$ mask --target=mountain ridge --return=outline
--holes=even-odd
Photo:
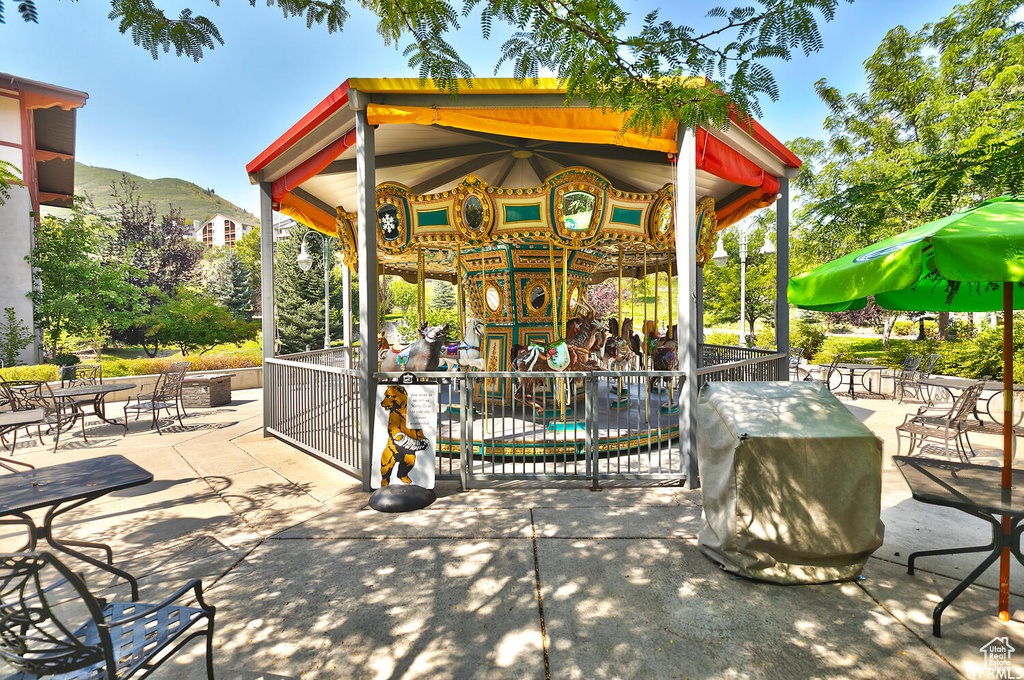
[[[204,189],[193,183],[183,179],[166,177],[151,180],[126,171],[89,165],[75,162],[75,193],[90,200],[101,214],[110,214],[114,212],[112,184],[119,184],[123,175],[136,184],[136,193],[142,203],[153,203],[158,214],[165,214],[171,205],[181,210],[183,218],[201,222],[216,214],[222,214],[240,221],[256,223],[258,219],[247,211],[217,195],[213,189]]]

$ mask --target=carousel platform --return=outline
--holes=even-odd
[[[581,393],[578,398],[567,403],[565,417],[550,397],[544,415],[537,415],[534,409],[517,401],[514,405],[488,404],[486,411],[478,401],[474,406],[471,427],[474,457],[489,460],[514,459],[572,460],[584,457],[587,428],[584,397]],[[618,380],[601,378],[597,388],[595,451],[599,457],[660,451],[678,438],[679,428],[678,402],[679,383],[670,399],[668,388],[647,390],[646,385],[633,382],[618,395]],[[459,456],[461,423],[457,407],[451,408],[442,396],[437,448],[438,456]]]

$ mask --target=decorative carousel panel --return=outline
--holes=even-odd
[[[414,201],[412,210],[414,217],[412,239],[417,240],[437,240],[438,236],[449,236],[453,237],[457,234],[452,215],[454,211],[455,196],[448,196],[441,200],[419,201]]]
[[[608,182],[598,174],[579,168],[574,168],[559,173],[550,178],[547,183],[550,188],[550,202],[551,210],[554,215],[554,230],[560,241],[567,245],[578,247],[592,240],[601,228],[604,218],[605,199]]]
[[[551,313],[552,292],[549,278],[541,277],[533,277],[521,280],[520,297],[522,304],[521,317],[533,319],[550,319]]]
[[[409,227],[410,223],[409,194],[408,189],[398,184],[381,184],[376,191],[377,226],[378,246],[382,252],[396,254],[408,245],[411,236]]]
[[[358,250],[356,242],[357,238],[356,233],[357,213],[348,213],[340,208],[336,208],[336,226],[339,237],[339,244],[342,256],[343,262],[346,266],[353,268],[357,267],[357,258]]]
[[[670,192],[666,195],[662,195],[655,204],[649,215],[649,237],[652,242],[662,247],[670,247],[674,245],[675,232],[674,227],[674,199]]]
[[[479,243],[489,239],[494,223],[495,207],[488,193],[489,187],[483,181],[470,174],[455,190],[454,217],[458,232],[464,242],[471,243]]]
[[[696,261],[697,265],[703,267],[711,257],[714,247],[715,237],[718,231],[718,223],[715,211],[715,203],[713,197],[704,197],[698,201],[696,208],[697,212],[697,228]]]
[[[495,222],[492,234],[493,238],[508,237],[526,238],[549,235],[550,231],[546,198],[543,192],[535,190],[511,189],[495,189],[491,194],[495,207]]]
[[[549,271],[553,262],[556,273],[560,273],[562,269],[563,250],[559,248],[554,248],[553,255],[548,245],[531,245],[514,248],[511,252],[512,265],[515,270],[528,269],[534,270]]]

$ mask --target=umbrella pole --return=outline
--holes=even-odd
[[[1003,440],[1004,447],[1001,485],[1006,495],[1012,484],[1012,461],[1013,433],[1012,428],[1013,416],[1012,412],[1013,398],[1013,355],[1012,338],[1013,316],[1013,282],[1004,282],[1003,287],[1003,357],[1004,361],[1003,386],[1004,403]],[[1008,544],[1002,551],[1000,559],[999,582],[999,618],[1003,621],[1009,621],[1009,588],[1010,550]],[[1010,534],[1010,518],[1003,516],[1002,521],[1003,534]]]

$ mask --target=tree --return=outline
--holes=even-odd
[[[619,306],[617,279],[609,279],[601,283],[590,285],[587,289],[587,302],[596,312],[599,317],[617,317]]]
[[[281,353],[303,352],[307,347],[322,348],[324,340],[324,295],[322,238],[306,238],[308,251],[314,262],[308,271],[301,271],[296,262],[301,242],[310,229],[298,223],[291,231],[289,237],[279,241],[275,255],[275,293],[277,313],[277,326]],[[336,310],[341,308],[342,286],[332,284],[330,307]],[[331,339],[340,337],[342,332],[341,323],[331,323]]]
[[[143,291],[129,281],[142,275],[126,261],[102,261],[99,257],[99,225],[77,208],[68,219],[45,217],[35,231],[35,245],[27,259],[32,266],[35,289],[31,294],[36,327],[42,329],[53,352],[64,334],[86,335],[101,329],[122,329],[129,325],[143,305]]]
[[[174,206],[168,206],[167,214],[159,215],[153,203],[142,203],[136,192],[138,186],[124,175],[121,181],[112,186],[115,212],[110,219],[110,235],[103,250],[104,262],[126,262],[132,265],[134,273],[129,281],[145,292],[145,309],[151,309],[165,297],[173,294],[178,287],[196,282],[203,253],[203,246],[191,237],[191,227]],[[141,344],[149,356],[156,356],[158,346],[141,323],[133,322],[111,334],[114,340],[129,344]]]
[[[250,286],[253,292],[253,310],[260,310],[261,298],[260,294],[262,273],[261,268],[262,255],[261,244],[261,238],[259,229],[253,229],[236,241],[234,249],[248,273],[250,280]]]
[[[454,286],[446,281],[436,281],[433,287],[430,303],[431,306],[439,309],[454,310],[457,304],[457,298]]]
[[[473,70],[448,41],[449,34],[459,29],[462,18],[479,11],[482,37],[490,39],[495,22],[506,24],[515,32],[503,43],[497,68],[508,61],[516,78],[534,78],[547,70],[566,82],[567,98],[584,97],[594,106],[633,113],[623,126],[648,133],[674,121],[692,129],[699,125],[728,126],[731,114],[759,116],[759,96],[778,97],[777,85],[766,63],[774,59],[789,60],[797,51],[809,56],[823,45],[817,22],[833,20],[839,0],[755,0],[748,6],[710,8],[700,29],[672,21],[663,19],[659,10],[651,11],[638,22],[614,0],[575,2],[522,0],[389,0],[382,2],[358,2],[378,15],[378,32],[386,45],[409,41],[404,53],[422,78],[432,77],[441,87],[457,95],[460,78],[472,78]],[[160,49],[199,60],[206,50],[224,42],[215,23],[185,7],[174,20],[150,0],[111,0],[111,16],[122,34],[130,31],[133,41],[157,58]],[[341,31],[348,17],[347,0],[266,0],[289,17],[304,17],[308,26],[321,23],[330,32]],[[34,0],[20,0],[19,10],[25,21],[38,21]]]
[[[214,263],[211,273],[211,278],[208,282],[208,289],[210,293],[220,304],[228,309],[235,318],[247,321],[252,319],[253,313],[253,293],[250,274],[234,250],[229,249],[221,259]]]
[[[258,324],[235,318],[229,310],[207,295],[182,287],[177,290],[172,298],[168,297],[141,320],[146,330],[159,344],[177,346],[184,356],[197,352],[201,355],[221,343],[238,343],[255,338],[259,329]]]
[[[868,86],[864,93],[844,95],[821,80],[816,90],[832,111],[824,126],[832,135],[828,143],[801,139],[791,146],[807,160],[796,185],[806,207],[796,213],[800,236],[794,248],[794,259],[810,267],[1003,192],[1008,186],[1019,186],[1023,177],[1021,131],[1024,121],[1024,86],[1019,75],[1024,66],[1024,32],[1021,24],[1011,20],[1020,3],[1007,0],[976,0],[957,7],[949,16],[914,33],[901,26],[892,29],[865,64]],[[1006,173],[1001,176],[977,163],[997,155]]]
[[[32,343],[34,336],[26,324],[17,318],[14,308],[8,307],[4,309],[3,318],[0,318],[0,362],[3,366],[13,366],[20,351],[27,347]]]
[[[773,323],[776,298],[775,294],[776,260],[774,255],[761,254],[760,249],[770,224],[775,220],[774,211],[763,211],[757,214],[757,224],[748,234],[744,319],[741,323],[752,338],[755,337],[755,325],[758,320]],[[709,264],[704,267],[704,310],[712,323],[733,322],[739,321],[741,282],[738,234],[736,228],[724,231],[723,240],[730,259],[725,266]]]
[[[18,186],[25,187],[20,177],[20,172],[16,166],[6,161],[0,160],[0,206],[4,205],[10,198],[10,186]]]

